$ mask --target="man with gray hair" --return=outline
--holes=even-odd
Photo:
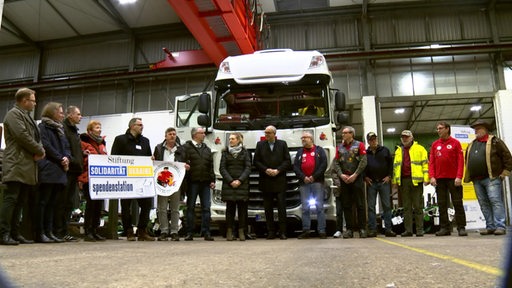
[[[343,211],[346,221],[347,229],[343,234],[343,238],[353,238],[353,231],[357,226],[359,229],[359,238],[367,238],[366,228],[367,224],[366,218],[364,186],[362,174],[363,174],[367,164],[366,151],[364,143],[354,139],[355,135],[355,130],[352,126],[347,126],[342,129],[342,143],[337,146],[333,170],[341,181],[339,189],[341,198],[343,205]],[[358,221],[354,220],[352,208],[356,204]]]
[[[71,213],[73,209],[78,207],[77,202],[78,202],[77,183],[78,176],[82,173],[83,165],[83,153],[81,147],[81,142],[79,136],[78,128],[76,125],[80,123],[82,117],[80,109],[75,106],[69,106],[67,109],[66,117],[63,122],[63,127],[66,138],[70,145],[71,157],[69,164],[69,169],[67,172],[67,184],[64,193],[60,193],[57,200],[56,217],[54,232],[59,237],[67,241],[77,241],[77,239],[68,233],[68,228],[71,217]]]
[[[199,195],[201,206],[201,233],[206,241],[213,241],[214,239],[211,235],[210,229],[211,207],[211,196],[210,189],[215,189],[215,175],[213,171],[213,158],[211,150],[204,142],[206,134],[204,128],[200,127],[194,127],[191,131],[192,140],[188,140],[183,146],[184,150],[184,156],[183,161],[189,165],[187,173],[188,186],[187,197],[187,234],[184,241],[192,241],[195,227],[195,205],[197,197]]]
[[[320,239],[326,239],[326,220],[323,206],[324,204],[324,174],[327,168],[327,159],[325,151],[321,146],[314,145],[313,135],[309,132],[303,132],[301,139],[303,147],[298,150],[294,162],[293,168],[300,183],[300,191],[302,206],[302,225],[303,231],[298,237],[298,239],[305,239],[309,238],[311,221],[310,216],[310,205],[314,205],[316,209],[317,219],[317,227]]]

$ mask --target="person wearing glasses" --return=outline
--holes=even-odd
[[[29,194],[37,183],[37,168],[36,161],[45,158],[45,151],[42,144],[38,127],[30,114],[35,108],[36,104],[35,91],[27,88],[21,88],[16,92],[15,97],[16,102],[13,108],[6,113],[3,123],[5,142],[5,148],[3,156],[3,175],[2,180],[8,188],[2,192],[3,201],[0,210],[0,245],[8,245],[29,244],[34,242],[29,239],[25,239],[20,233],[20,223],[22,208],[27,200]],[[26,210],[23,216],[30,218]],[[32,235],[25,235],[30,239]]]
[[[201,207],[201,233],[205,241],[215,241],[210,232],[211,210],[211,189],[215,189],[215,175],[213,169],[213,155],[210,148],[204,142],[206,135],[206,130],[202,127],[193,127],[191,131],[192,140],[188,140],[183,146],[185,152],[183,160],[190,166],[187,170],[187,184],[188,189],[187,194],[187,209],[186,214],[187,234],[184,240],[192,242],[195,228],[195,212],[196,200],[199,195]]]
[[[111,155],[152,156],[151,148],[149,139],[143,136],[142,137],[143,126],[142,119],[137,117],[130,119],[128,126],[129,127],[124,134],[118,135],[114,140],[111,151]],[[149,214],[151,209],[153,198],[141,198],[135,199],[140,207],[139,219],[137,227],[137,239],[134,233],[132,225],[131,204],[134,199],[121,199],[121,204],[123,229],[126,233],[128,241],[153,241],[156,239],[147,233],[147,226],[149,222]]]
[[[449,236],[452,230],[448,215],[448,209],[451,200],[455,212],[455,218],[459,237],[468,235],[465,229],[466,223],[465,211],[463,204],[463,200],[462,181],[464,165],[464,160],[462,148],[460,142],[456,139],[450,136],[451,132],[450,124],[444,121],[437,122],[436,130],[440,138],[434,142],[431,147],[429,161],[429,168],[430,184],[435,187],[439,206],[440,224],[440,230],[435,233],[436,236]]]
[[[302,232],[297,239],[306,239],[310,237],[311,220],[310,215],[310,206],[313,201],[316,209],[317,219],[317,226],[318,234],[320,239],[326,239],[326,220],[324,210],[324,175],[327,168],[327,159],[325,151],[321,146],[314,145],[313,135],[309,132],[304,132],[301,138],[303,147],[298,150],[294,162],[293,168],[300,183],[299,191],[300,191],[302,206]]]
[[[345,126],[342,131],[342,143],[337,146],[333,171],[341,181],[339,181],[340,185],[339,189],[347,228],[343,234],[343,238],[353,238],[353,232],[358,226],[360,238],[367,238],[366,228],[367,224],[366,218],[365,203],[364,184],[362,175],[367,165],[367,158],[365,146],[363,142],[354,139],[355,135],[355,129],[350,126]],[[354,220],[352,208],[356,204],[358,221]]]
[[[277,139],[276,136],[276,128],[271,125],[266,127],[264,131],[265,135],[265,140],[259,141],[256,146],[254,157],[254,164],[259,172],[259,188],[262,192],[264,204],[265,216],[267,227],[267,239],[271,240],[276,238],[276,232],[274,224],[274,215],[273,210],[275,198],[277,200],[279,231],[279,237],[282,241],[287,239],[286,232],[286,197],[287,185],[286,172],[291,168],[291,159],[286,141]]]

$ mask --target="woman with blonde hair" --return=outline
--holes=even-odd
[[[238,207],[239,235],[240,241],[245,241],[245,236],[244,232],[247,225],[246,221],[248,208],[247,203],[249,196],[249,177],[251,170],[251,158],[249,153],[243,145],[243,138],[242,134],[238,132],[230,133],[229,140],[229,146],[222,151],[222,156],[219,169],[223,179],[222,192],[221,196],[222,200],[226,202],[226,225],[227,229],[226,238],[229,242],[233,240],[233,229],[235,214]]]

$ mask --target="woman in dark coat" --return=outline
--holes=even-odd
[[[229,141],[229,146],[223,151],[219,169],[223,179],[222,192],[221,196],[222,200],[226,202],[226,220],[227,232],[226,237],[228,241],[233,241],[233,228],[235,213],[238,206],[239,234],[240,241],[245,241],[245,236],[247,213],[248,208],[247,204],[249,192],[249,177],[251,170],[251,158],[249,153],[243,145],[243,137],[241,133],[236,132],[230,134]]]
[[[64,118],[64,114],[62,104],[54,102],[50,102],[43,108],[41,122],[39,126],[42,144],[46,152],[46,158],[42,159],[38,161],[39,185],[39,201],[38,210],[36,214],[38,218],[36,224],[37,230],[36,241],[43,243],[64,242],[64,240],[56,237],[53,232],[53,225],[57,193],[63,193],[67,182],[66,172],[69,168],[70,150],[69,145],[64,133],[62,122]]]
[[[97,230],[100,224],[101,211],[104,201],[102,200],[91,200],[89,189],[88,164],[88,156],[92,154],[107,155],[106,143],[103,136],[101,136],[102,130],[101,122],[92,119],[87,126],[87,133],[80,134],[81,143],[81,147],[84,156],[83,161],[83,172],[78,178],[78,184],[86,199],[86,205],[84,219],[85,236],[84,241],[92,242],[101,241],[105,241],[104,237],[98,234]]]

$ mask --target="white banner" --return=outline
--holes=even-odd
[[[155,177],[153,163],[150,156],[131,156],[109,155],[89,155],[89,187],[91,199],[118,199],[155,197]]]
[[[154,161],[154,177],[156,185],[156,194],[163,196],[169,196],[177,192],[178,192],[186,174],[185,163],[179,162],[174,162]]]

